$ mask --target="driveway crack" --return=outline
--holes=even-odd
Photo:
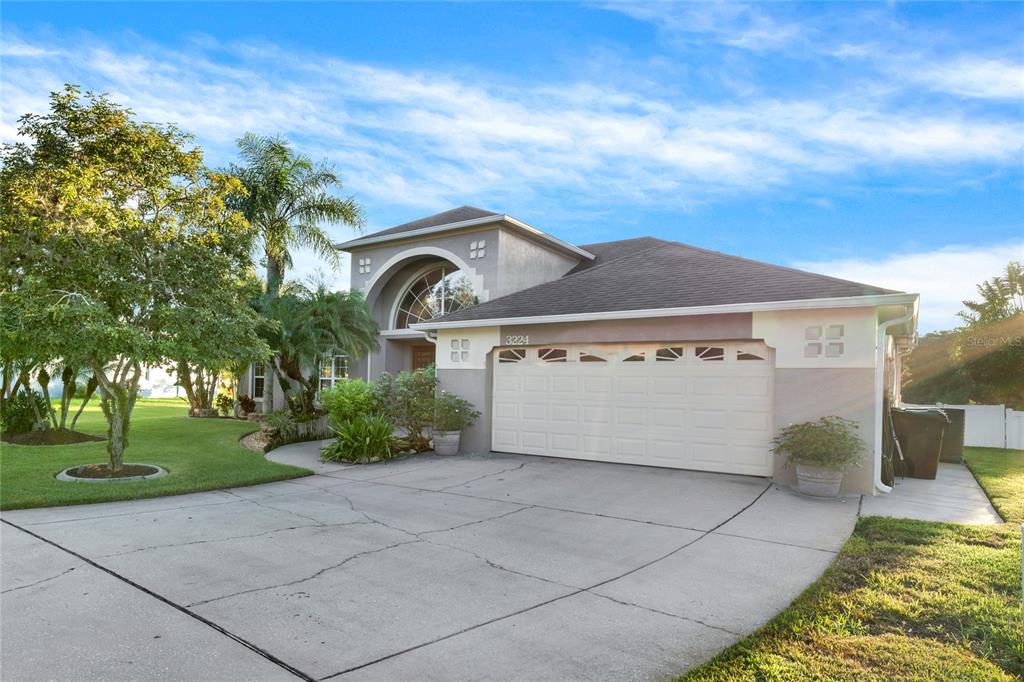
[[[78,568],[78,565],[67,569],[55,575],[35,581],[31,583],[3,590],[0,594],[4,594],[37,586],[60,578],[70,573]]]
[[[519,465],[475,477],[459,483],[446,486],[437,490],[436,492],[444,492],[454,488],[468,485],[474,482],[488,478],[493,476],[497,476],[502,474],[520,470],[526,466],[527,462],[521,462]]]
[[[188,607],[200,606],[230,598],[252,593],[259,592],[301,584],[317,578],[325,573],[342,567],[352,561],[370,555],[386,551],[404,545],[422,542],[421,540],[407,540],[382,547],[357,553],[349,556],[339,562],[320,569],[308,576],[299,579],[257,588],[253,588],[190,603]]]

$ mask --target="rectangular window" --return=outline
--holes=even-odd
[[[263,363],[257,363],[252,365],[251,396],[254,400],[260,401],[264,399],[266,372],[266,365]]]
[[[320,390],[328,389],[334,386],[338,381],[347,379],[348,373],[347,355],[334,355],[336,356],[321,359],[319,375],[320,375],[319,386]]]

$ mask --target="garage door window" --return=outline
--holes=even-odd
[[[724,361],[725,357],[725,350],[723,347],[711,346],[697,346],[695,349],[695,354],[698,359],[702,361]]]
[[[739,361],[764,361],[765,358],[745,348],[739,348],[736,352],[736,359]]]
[[[567,348],[540,348],[538,351],[538,358],[545,362],[567,362],[568,356]]]
[[[624,358],[622,362],[645,362],[646,358],[646,352],[640,352],[638,353],[632,354]]]
[[[683,360],[684,354],[683,347],[663,347],[656,350],[656,362],[671,362]]]
[[[514,363],[519,362],[525,359],[526,353],[525,349],[506,349],[499,352],[498,357],[498,363]]]
[[[600,356],[595,354],[583,351],[580,351],[579,356],[579,362],[607,362],[606,358]]]

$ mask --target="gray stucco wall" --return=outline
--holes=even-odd
[[[555,252],[537,243],[507,229],[502,229],[498,237],[498,258],[497,281],[495,288],[491,293],[491,298],[495,298],[559,278],[578,264],[580,259]]]
[[[460,442],[460,453],[485,453],[491,450],[491,397],[492,375],[491,364],[489,360],[487,369],[438,370],[437,375],[441,388],[468,400],[481,415],[474,424],[463,431]]]
[[[511,336],[525,336],[529,338],[529,345],[553,343],[640,342],[715,340],[746,340],[751,337],[752,317],[751,313],[732,313],[728,314],[622,320],[605,320],[588,322],[503,326],[500,331],[503,344]]]
[[[874,370],[870,368],[803,368],[797,369],[777,368],[775,372],[775,430],[791,424],[816,419],[823,416],[835,415],[858,422],[860,426],[859,434],[866,444],[863,466],[849,469],[845,474],[842,486],[842,494],[873,494],[872,454],[871,449],[875,423]],[[792,486],[796,484],[795,468],[786,465],[783,457],[775,457],[775,480]]]

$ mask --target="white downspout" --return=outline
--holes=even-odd
[[[890,493],[893,488],[884,484],[881,479],[882,447],[884,408],[884,396],[886,333],[889,328],[906,323],[912,320],[914,316],[914,310],[912,306],[909,312],[904,316],[883,322],[878,326],[876,342],[876,357],[875,378],[876,414],[874,429],[874,485],[877,490],[884,493]]]

